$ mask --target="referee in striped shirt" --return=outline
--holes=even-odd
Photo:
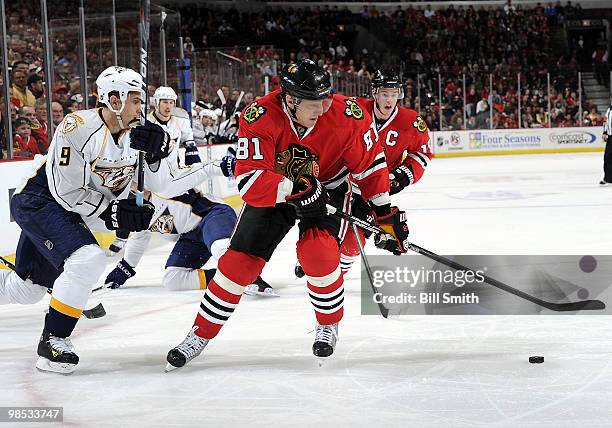
[[[604,156],[604,177],[602,181],[600,181],[600,185],[605,186],[612,185],[612,106],[606,110],[606,119],[603,126],[603,139],[606,143],[605,151]]]

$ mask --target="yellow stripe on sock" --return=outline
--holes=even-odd
[[[205,273],[203,269],[197,269],[198,276],[200,285],[200,289],[206,289],[207,287],[207,283]]]
[[[80,318],[83,311],[82,309],[78,309],[70,306],[60,301],[53,297],[51,297],[50,303],[50,307],[63,314],[75,318]]]

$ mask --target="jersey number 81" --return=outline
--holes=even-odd
[[[240,137],[237,142],[237,146],[236,157],[239,160],[244,160],[249,158],[249,142],[253,143],[252,144],[252,160],[263,160],[264,158],[261,152],[260,147],[260,142],[258,138],[254,137],[250,139],[245,137]]]

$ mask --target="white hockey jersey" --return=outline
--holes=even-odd
[[[191,231],[198,227],[202,218],[197,212],[197,203],[193,204],[187,202],[191,199],[195,199],[198,192],[193,191],[188,195],[186,194],[176,199],[172,199],[164,198],[157,194],[153,193],[150,196],[149,201],[155,205],[155,212],[148,230],[131,234],[126,244],[124,252],[124,259],[131,266],[135,268],[142,257],[148,245],[152,233],[157,233],[167,235],[183,234]],[[209,196],[200,194],[210,200],[213,201]]]
[[[160,125],[169,133],[172,145],[178,147],[179,144],[185,144],[187,145],[195,143],[193,132],[188,114],[185,110],[179,108],[175,108],[172,115],[168,121],[165,121],[158,116],[155,111],[148,114],[147,119],[152,122]]]
[[[44,165],[46,176],[46,183],[52,196],[64,209],[78,213],[94,231],[105,231],[104,223],[98,217],[109,205],[110,200],[127,198],[132,180],[136,174],[138,159],[138,151],[131,148],[129,144],[129,130],[122,131],[115,140],[102,119],[101,109],[89,109],[68,114],[57,128],[50,145],[48,155],[40,158],[35,167],[38,172]],[[173,178],[172,171],[167,160],[165,159],[152,166],[144,165],[145,181],[148,189],[163,192]],[[34,179],[36,174],[28,179]]]
[[[152,122],[159,124],[168,132],[173,140],[172,152],[168,157],[173,169],[173,173],[176,177],[162,192],[151,192],[149,200],[156,208],[148,230],[131,234],[124,251],[124,258],[130,266],[136,267],[144,253],[149,242],[151,233],[170,234],[183,234],[191,231],[198,226],[202,218],[195,212],[193,206],[185,202],[181,196],[190,191],[200,193],[200,192],[192,190],[212,176],[223,176],[219,163],[195,164],[188,166],[181,166],[179,160],[179,143],[193,141],[193,134],[188,117],[173,115],[169,121],[162,121],[152,112],[147,118]],[[202,195],[211,201],[217,202],[213,196],[201,193]],[[182,109],[175,109],[175,111],[180,113]]]

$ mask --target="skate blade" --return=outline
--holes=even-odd
[[[176,367],[169,363],[167,363],[165,368],[165,372],[167,373],[178,369],[182,367]]]
[[[323,368],[324,367],[330,363],[330,358],[328,357],[317,357],[317,365],[319,368]]]
[[[39,358],[36,364],[37,369],[42,372],[51,372],[66,375],[72,374],[76,368],[76,364],[63,363],[53,362],[43,357],[39,357]]]
[[[280,295],[272,288],[267,288],[262,291],[259,291],[259,287],[255,284],[251,284],[251,285],[246,286],[244,292],[245,295],[253,296],[270,297],[280,297]]]

